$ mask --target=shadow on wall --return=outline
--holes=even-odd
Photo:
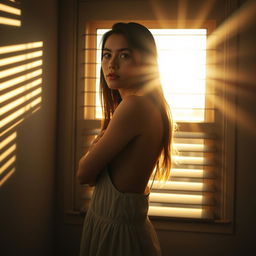
[[[22,26],[21,25],[21,12],[20,5],[19,1],[15,0],[10,0],[6,1],[6,4],[0,3],[0,12],[1,10],[0,19],[0,24],[8,25],[18,27]]]
[[[0,123],[0,188],[15,172],[16,150],[17,146],[16,143],[18,134],[17,133],[17,127],[27,118],[41,108],[42,94],[42,66],[43,62],[42,58],[43,54],[43,42],[41,41],[5,46],[0,47],[0,65],[1,69],[0,74],[0,114],[1,118]]]

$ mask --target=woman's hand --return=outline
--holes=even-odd
[[[80,167],[81,162],[86,155],[91,151],[100,139],[104,134],[105,130],[102,130],[98,135],[92,142],[86,154],[82,156],[79,162],[79,166],[78,170]],[[92,187],[96,185],[97,182],[95,181],[88,184],[88,185]]]
[[[145,126],[144,120],[147,120],[145,113],[147,113],[146,105],[139,96],[131,96],[123,99],[116,109],[110,122],[106,130],[101,132],[93,142],[93,143],[86,155],[81,158],[79,162],[79,167],[77,172],[77,176],[80,184],[93,184],[96,182],[99,175],[132,140],[136,137],[140,135]]]

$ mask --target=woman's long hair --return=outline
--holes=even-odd
[[[145,91],[159,108],[161,112],[164,127],[162,145],[161,153],[157,162],[154,175],[159,180],[166,180],[170,177],[171,161],[173,127],[170,109],[164,97],[160,81],[157,60],[157,51],[155,41],[150,31],[145,27],[137,23],[129,22],[131,23],[117,23],[113,25],[111,30],[105,33],[102,40],[102,54],[107,39],[113,34],[120,34],[125,37],[130,47],[137,50],[142,54],[143,60],[146,60],[146,73],[142,76],[143,80],[141,83]],[[101,68],[100,79],[100,92],[104,118],[102,124],[102,130],[106,129],[111,119],[116,108],[122,100],[118,90],[113,90],[108,87]]]

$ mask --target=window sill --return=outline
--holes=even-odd
[[[230,235],[234,233],[234,227],[232,221],[228,220],[211,220],[191,219],[169,218],[164,218],[154,217],[148,216],[157,231],[167,231],[192,232],[211,233],[230,234]],[[65,213],[65,223],[72,225],[82,225],[86,213],[77,211],[70,211]]]
[[[149,217],[153,224],[156,230],[171,231],[195,232],[208,233],[234,234],[234,230],[233,223],[229,220],[209,220],[193,219],[167,218]]]

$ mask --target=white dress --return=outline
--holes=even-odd
[[[84,221],[83,231],[80,250],[80,256],[160,256],[161,252],[159,242],[153,226],[148,217],[148,199],[149,195],[134,193],[122,193],[115,188],[110,178],[108,170],[105,170],[101,175],[94,190],[91,202]]]

